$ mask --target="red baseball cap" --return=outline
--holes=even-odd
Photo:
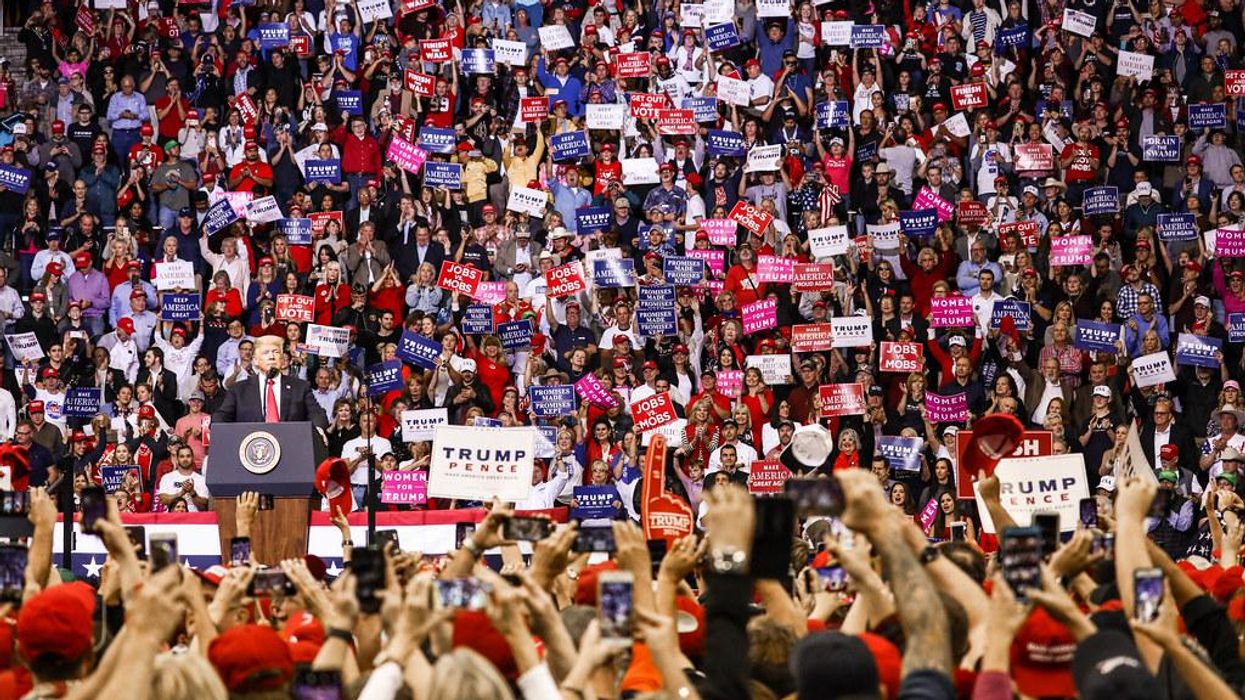
[[[143,124],[140,129],[140,136],[152,136],[154,133],[153,127],[149,124]]]
[[[29,297],[31,302],[40,301],[46,301],[46,295],[42,292],[32,292]]]
[[[991,414],[973,424],[973,438],[965,448],[960,459],[967,473],[988,477],[993,473],[999,461],[1012,453],[1024,435],[1024,427],[1017,418],[1009,414]]]
[[[1036,607],[1030,614],[1024,625],[1015,636],[1011,649],[1012,676],[1021,694],[1032,697],[1072,697],[1078,695],[1071,669],[1072,661],[1078,643],[1064,626],[1049,616],[1043,608]]]
[[[59,378],[59,372],[56,368],[48,366],[44,368],[41,372],[41,378]]]
[[[144,299],[146,298],[146,294],[142,288],[134,288],[130,295],[130,299],[142,298]]]
[[[22,605],[15,629],[18,650],[24,659],[33,662],[48,654],[69,661],[83,658],[92,649],[93,635],[92,621],[95,609],[95,591],[85,583],[77,581],[45,589]]]
[[[148,404],[140,406],[138,413],[138,418],[141,420],[146,419],[155,420],[156,414],[154,407]]]
[[[129,317],[125,317],[118,320],[117,324],[117,328],[131,335],[135,333],[135,328],[133,319]]]
[[[45,405],[43,401],[39,400],[33,400],[28,405],[28,413],[45,413]]]
[[[294,665],[289,646],[271,627],[251,624],[233,626],[214,639],[209,646],[208,657],[230,692],[245,693],[280,689],[293,678]]]
[[[334,515],[339,507],[344,515],[354,510],[353,497],[350,481],[350,470],[345,460],[340,458],[330,458],[323,461],[316,470],[316,488],[324,496],[329,499],[329,513]]]
[[[73,260],[76,268],[79,269],[83,269],[89,267],[92,262],[92,257],[90,253],[86,252],[80,252],[74,256]]]
[[[46,269],[48,273],[55,275],[62,275],[64,271],[64,267],[62,263],[54,261],[49,263]]]
[[[126,265],[127,269],[137,269],[141,270],[142,264],[139,260],[136,259],[128,261]]]
[[[1161,447],[1160,452],[1161,459],[1169,460],[1176,459],[1179,455],[1179,448],[1177,445],[1169,443]]]
[[[51,125],[51,130],[52,134],[57,135],[64,134],[65,130],[65,123],[61,120],[54,120]]]

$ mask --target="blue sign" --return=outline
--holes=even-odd
[[[1122,328],[1120,324],[1081,320],[1077,320],[1074,332],[1074,347],[1083,350],[1110,353],[1115,354],[1118,350],[1116,344],[1122,340]]]
[[[608,207],[584,207],[575,210],[577,234],[585,235],[597,232],[609,231],[613,223],[612,210]]]
[[[633,258],[615,258],[593,260],[593,279],[596,286],[602,288],[630,288],[635,286],[636,280]]]
[[[640,333],[647,336],[675,335],[677,327],[675,291],[673,285],[650,285],[638,287],[638,301],[636,315]]]
[[[929,208],[927,209],[903,211],[899,211],[901,229],[908,238],[927,238],[933,236],[937,223],[937,210]]]
[[[1032,317],[1031,306],[1029,302],[1013,298],[1007,298],[995,302],[993,307],[990,327],[994,329],[999,328],[1003,317],[1011,317],[1015,324],[1016,329],[1023,332],[1032,330]]]
[[[485,304],[471,304],[467,308],[461,321],[461,327],[464,333],[470,335],[490,335],[494,333],[494,319],[492,306]]]
[[[850,48],[872,48],[876,49],[881,48],[886,45],[887,41],[885,30],[885,25],[860,25],[858,24],[853,26],[851,30],[850,43]]]
[[[575,131],[553,135],[549,140],[551,156],[555,162],[587,157],[592,153],[587,131]]]
[[[339,184],[341,180],[341,159],[307,159],[305,163],[305,178],[308,184],[317,183]]]
[[[1143,158],[1148,161],[1171,162],[1177,162],[1181,160],[1181,145],[1179,136],[1172,135],[1148,136],[1143,138]]]
[[[1160,240],[1167,241],[1174,241],[1195,240],[1200,236],[1196,223],[1196,215],[1192,213],[1177,213],[1175,214],[1159,214],[1157,218],[1157,226]]]
[[[1218,369],[1221,363],[1216,354],[1221,352],[1222,346],[1222,339],[1189,333],[1180,333],[1177,338],[1175,358],[1178,365],[1190,365]]]
[[[353,116],[359,116],[363,114],[363,103],[361,91],[355,90],[338,90],[334,92],[334,98],[336,106],[338,112],[344,112]]]
[[[31,171],[26,169],[14,166],[0,164],[0,185],[8,190],[21,194],[26,194],[29,188],[31,180]]]
[[[616,488],[610,484],[601,486],[577,486],[573,488],[573,496],[571,518],[578,520],[612,520],[616,518],[622,506],[622,502]]]
[[[142,470],[136,465],[109,465],[100,467],[101,485],[107,494],[111,495],[124,486],[126,473],[136,473],[138,477],[138,482],[141,487],[142,479]]]
[[[386,393],[390,391],[401,390],[403,385],[402,376],[403,363],[397,359],[370,365],[366,370],[366,377],[368,384],[368,395],[373,396]]]
[[[432,338],[420,335],[409,330],[404,330],[399,340],[397,355],[401,360],[425,369],[434,369],[442,351],[441,343]]]
[[[162,294],[161,298],[160,317],[162,321],[198,321],[202,316],[201,293],[171,293],[167,292]]]
[[[102,389],[94,387],[72,387],[67,390],[63,408],[64,415],[68,417],[92,418],[99,413],[102,403]]]
[[[532,323],[530,319],[521,320],[498,324],[496,330],[504,349],[509,350],[518,350],[530,347],[533,331]]]
[[[704,30],[705,34],[706,45],[711,52],[716,52],[725,50],[738,45],[740,41],[734,22],[729,22],[709,27]]]
[[[495,55],[493,49],[463,49],[461,53],[461,63],[465,74],[483,74],[492,75],[495,71]]]
[[[447,129],[426,126],[422,127],[418,136],[418,145],[423,149],[431,153],[450,154],[454,152],[457,140],[453,128]]]
[[[427,160],[424,165],[424,185],[429,186],[436,186],[454,190],[462,189],[462,164]]]
[[[1222,103],[1197,103],[1188,105],[1188,125],[1190,129],[1223,129],[1227,127],[1226,106]]]
[[[816,127],[820,129],[848,127],[850,122],[850,111],[849,104],[846,100],[825,101],[816,105]]]
[[[663,275],[668,284],[679,286],[690,286],[699,284],[704,280],[705,272],[705,259],[681,256],[668,256],[663,259]]]
[[[1101,186],[1086,189],[1084,193],[1082,206],[1084,215],[1113,214],[1119,212],[1119,203],[1118,188],[1114,186]]]
[[[312,221],[307,218],[284,218],[276,221],[277,232],[285,236],[289,245],[312,245]]]
[[[714,122],[718,119],[717,98],[711,96],[709,97],[686,97],[681,99],[680,106],[681,109],[689,109],[693,111],[695,122]]]
[[[895,471],[914,472],[920,470],[920,459],[923,440],[918,437],[905,437],[885,435],[879,437],[877,455],[885,459],[890,470]]]
[[[1023,48],[1028,42],[1028,28],[1026,24],[1020,24],[1015,26],[1006,28],[1002,28],[998,29],[997,44],[999,48]]]
[[[856,148],[856,158],[858,162],[862,162],[874,160],[878,158],[878,149],[879,141],[872,141],[862,144],[858,144]]]
[[[208,208],[201,226],[205,233],[211,237],[240,219],[227,199],[222,198]]]
[[[716,156],[745,157],[747,153],[746,145],[742,134],[734,131],[716,130],[708,130],[707,135],[706,148],[709,155]]]
[[[560,385],[532,386],[528,387],[528,397],[531,401],[532,414],[540,418],[559,418],[566,415],[574,414],[576,410],[576,397],[574,384],[561,384]]]
[[[1227,329],[1229,342],[1238,343],[1245,342],[1245,313],[1234,313],[1228,315],[1228,325]]]
[[[289,45],[290,41],[290,32],[288,24],[284,23],[264,23],[258,25],[257,29],[261,48],[267,50],[282,48]]]

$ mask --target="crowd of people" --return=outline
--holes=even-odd
[[[192,575],[140,567],[112,519],[99,526],[111,555],[99,588],[51,585],[46,498],[32,495],[32,538],[8,694],[100,696],[107,692],[253,697],[315,682],[307,663],[369,696],[587,697],[651,691],[679,697],[979,696],[1221,696],[1241,688],[1239,526],[1245,463],[1245,168],[1240,157],[1245,19],[1235,1],[1046,0],[597,2],[241,2],[32,2],[21,30],[25,64],[0,58],[0,312],[6,338],[0,428],[13,489],[63,493],[105,484],[117,512],[208,511],[211,422],[238,415],[229,390],[260,375],[256,354],[275,345],[277,372],[311,383],[308,416],[349,471],[356,509],[366,505],[368,469],[429,471],[433,442],[403,439],[404,413],[444,409],[445,423],[541,429],[529,498],[495,506],[465,549],[431,560],[389,551],[388,616],[356,610],[353,573],[329,587],[314,563],[278,562],[293,588],[273,596],[247,594],[252,565]],[[998,585],[996,547],[1010,517],[963,496],[958,432],[1000,412],[1049,437],[1052,455],[1078,454],[1115,553],[1095,547],[1089,527],[1053,552],[1040,588]],[[586,485],[618,491],[615,566],[634,575],[639,643],[623,663],[589,621],[597,587],[584,562],[566,565],[574,526],[560,530],[502,578],[473,562],[498,544],[507,512],[570,507]],[[836,478],[849,501],[841,520],[801,519],[788,584],[747,574],[753,470],[771,475],[801,427],[825,425],[834,441],[823,465],[785,464],[801,478]],[[671,443],[664,490],[690,507],[700,539],[679,540],[654,567],[636,545],[646,447],[659,429]],[[1113,602],[1131,612],[1135,570],[1158,566],[1168,581],[1162,619],[1129,627]],[[489,587],[487,611],[435,611],[432,580],[474,574]],[[814,572],[837,563],[851,574],[850,595],[824,589]],[[654,427],[634,406],[665,394],[675,421]],[[541,387],[575,387],[568,409],[551,414]],[[391,509],[458,509],[488,503],[430,498]],[[1134,436],[1155,478],[1132,480]],[[376,370],[397,365],[400,382],[375,392]],[[1140,504],[1156,489],[1170,493],[1148,520]],[[408,349],[436,345],[435,359]]]

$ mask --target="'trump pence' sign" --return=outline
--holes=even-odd
[[[530,492],[535,446],[535,430],[529,427],[515,428],[498,428],[440,425],[436,427],[429,473],[428,493],[430,497],[472,500],[489,500],[495,497],[505,501],[518,501],[527,498]]]
[[[1080,500],[1090,496],[1083,455],[1078,454],[1025,458],[1012,458],[1001,461],[995,471],[1000,481],[1000,498],[1002,506],[1020,526],[1029,525],[1035,512],[1057,512],[1060,516],[1060,531],[1065,532],[1076,530]],[[984,502],[978,493],[976,497],[984,532],[995,533],[995,528]]]

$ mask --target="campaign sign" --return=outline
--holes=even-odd
[[[711,52],[719,52],[733,47],[738,45],[740,41],[734,22],[727,22],[727,23],[710,26],[704,30],[705,39],[706,45]]]
[[[951,86],[951,92],[953,107],[960,112],[985,107],[988,103],[988,96],[985,82],[975,82]]]
[[[315,298],[309,295],[279,294],[276,299],[276,305],[275,312],[277,320],[299,323],[314,321],[314,314]]]
[[[1143,159],[1148,161],[1171,162],[1178,162],[1181,158],[1181,150],[1180,137],[1175,135],[1154,135],[1144,137],[1142,145]]]
[[[714,156],[745,157],[747,150],[742,133],[733,131],[717,130],[710,129],[707,133],[706,148],[709,155]]]
[[[463,49],[461,53],[461,63],[465,73],[469,75],[476,74],[492,75],[495,71],[495,52],[491,49],[475,48],[477,49]]]
[[[458,163],[453,163],[437,161],[426,161],[424,165],[424,185],[432,187],[442,187],[452,190],[462,189],[462,165]]]
[[[1092,265],[1092,243],[1090,235],[1070,235],[1050,238],[1050,256],[1049,261],[1051,266]]]
[[[592,154],[587,131],[575,131],[556,134],[550,137],[549,142],[551,154],[554,161],[564,161],[587,157]]]
[[[483,281],[476,287],[476,292],[472,297],[474,301],[482,304],[495,305],[501,303],[505,298],[505,287],[506,283],[503,281]]]
[[[873,342],[872,318],[864,316],[847,316],[845,317],[832,317],[831,322],[833,329],[834,348],[853,347],[869,347]]]
[[[1175,356],[1177,365],[1190,365],[1218,369],[1222,362],[1215,356],[1222,351],[1222,339],[1210,336],[1206,336],[1189,333],[1180,333],[1178,336]]]
[[[540,96],[520,98],[520,121],[527,123],[538,122],[543,120],[548,117],[549,105],[548,97]]]
[[[823,228],[808,230],[808,237],[809,246],[814,258],[819,259],[846,254],[850,245],[850,241],[847,226],[843,225],[836,225]]]
[[[487,304],[470,304],[466,310],[462,319],[461,324],[464,333],[468,335],[490,335],[494,333],[494,320],[492,307]]]
[[[536,431],[530,428],[515,428],[439,425],[435,431],[429,475],[428,496],[435,498],[453,498],[486,502],[494,497],[507,501],[519,501],[527,498],[531,490]]]
[[[748,474],[747,483],[749,492],[753,494],[774,494],[781,493],[784,489],[786,481],[793,475],[779,460],[758,460],[752,462]]]
[[[366,379],[368,383],[368,390],[369,396],[374,396],[392,391],[400,390],[402,386],[402,362],[398,359],[370,365],[366,370]]]
[[[867,406],[864,387],[857,382],[819,385],[820,417],[833,417],[849,415],[862,415],[866,412]]]
[[[609,207],[584,207],[575,210],[576,224],[576,230],[581,235],[586,235],[591,233],[608,231],[613,224],[612,212]]]
[[[690,286],[701,283],[705,277],[705,262],[697,258],[681,256],[666,256],[662,262],[663,275],[667,283],[677,286]]]
[[[793,267],[793,276],[791,280],[795,290],[800,292],[819,291],[827,291],[833,289],[835,282],[835,266],[831,263],[796,263]]]
[[[995,471],[1000,483],[1001,504],[1018,526],[1030,526],[1034,514],[1040,512],[1054,512],[1060,516],[1060,532],[1072,532],[1078,528],[1080,501],[1091,496],[1084,456],[1079,453],[1041,457],[1002,459]],[[978,512],[982,514],[982,531],[988,533],[995,533],[995,526],[988,516],[988,509],[981,497],[977,495]]]
[[[540,386],[536,385],[528,387],[528,397],[531,401],[532,413],[539,418],[556,418],[575,413],[577,408],[575,390],[574,385],[568,384]]]
[[[634,265],[634,260],[630,258],[610,258],[593,260],[593,279],[596,286],[602,288],[629,288],[635,286],[636,280]]]
[[[440,64],[451,61],[453,56],[451,40],[447,38],[437,39],[421,40],[419,43],[420,56],[423,62]]]
[[[277,233],[284,235],[288,243],[295,246],[304,245],[310,245],[312,241],[312,221],[308,218],[281,218],[276,223]]]
[[[678,419],[673,403],[672,397],[669,392],[655,394],[635,403],[631,404],[631,414],[633,418],[635,431],[644,432],[655,429],[672,422]]]
[[[309,183],[320,183],[337,184],[341,182],[341,159],[309,159],[304,162],[305,179]]]
[[[915,342],[901,342],[881,341],[879,371],[884,372],[909,373],[922,371],[923,365],[923,344]]]
[[[588,486],[574,486],[573,491],[573,498],[570,518],[577,520],[612,520],[621,512],[622,502],[617,490],[614,485]]]
[[[851,110],[847,100],[831,100],[816,104],[816,111],[817,129],[846,128],[850,123]]]
[[[465,265],[448,260],[444,260],[442,264],[437,282],[437,286],[448,291],[474,297],[478,286],[483,278],[483,272],[469,265]]]
[[[261,48],[265,50],[277,49],[289,45],[290,41],[290,34],[289,25],[285,23],[262,23],[257,26]]]
[[[99,413],[102,403],[102,389],[95,387],[70,387],[66,392],[63,412],[66,417],[92,418]]]
[[[937,194],[927,186],[923,186],[912,203],[912,210],[934,209],[937,214],[938,222],[949,221],[953,217],[956,208],[954,204]]]
[[[1230,97],[1240,97],[1245,96],[1245,69],[1231,69],[1224,71],[1224,83],[1226,95]]]
[[[673,285],[649,285],[638,287],[638,301],[636,313],[640,334],[648,336],[675,335],[677,327],[675,291]]]
[[[930,326],[937,328],[956,328],[973,327],[976,321],[971,300],[959,294],[951,296],[930,299]]]
[[[1002,238],[1014,232],[1021,240],[1021,244],[1026,248],[1032,250],[1037,248],[1040,238],[1039,223],[1035,220],[1028,220],[1002,223],[998,227],[999,233],[999,237]]]
[[[497,324],[497,333],[504,349],[513,351],[530,347],[533,331],[531,319],[524,319],[516,321]]]
[[[309,324],[307,330],[307,344],[314,354],[335,358],[344,357],[349,345],[350,329],[314,324]]]
[[[981,202],[973,200],[957,202],[956,211],[957,221],[961,226],[970,227],[979,227],[984,225],[989,221],[990,215],[984,204]]]
[[[454,129],[446,129],[427,126],[420,128],[418,139],[418,146],[426,152],[449,155],[454,153],[457,141]]]
[[[747,335],[777,327],[777,299],[764,299],[744,306],[741,308],[743,331]]]
[[[164,321],[198,321],[202,316],[201,293],[195,293],[164,293],[161,297],[160,319]]]
[[[793,352],[818,352],[827,351],[833,348],[833,325],[829,323],[813,323],[811,324],[798,324],[791,327],[790,345]]]
[[[386,156],[388,160],[403,170],[412,173],[418,173],[427,159],[427,151],[396,136],[390,142]]]
[[[710,242],[713,245],[732,247],[736,246],[738,223],[735,219],[702,219],[700,227],[708,233]]]
[[[432,338],[418,334],[410,330],[404,330],[400,337],[396,355],[403,361],[425,369],[435,369],[437,360],[442,354],[442,346],[440,342]]]
[[[587,373],[578,381],[574,385],[576,392],[585,401],[604,408],[612,408],[618,405],[617,400],[595,374]]]
[[[523,42],[506,40],[494,37],[491,41],[491,47],[494,52],[495,62],[510,66],[525,66],[527,58],[527,45]]]
[[[552,268],[546,273],[547,287],[547,295],[557,299],[583,291],[587,288],[583,275],[581,265],[577,260],[566,264]]]
[[[194,264],[187,261],[178,260],[170,262],[160,261],[156,263],[155,270],[156,275],[155,282],[157,291],[165,291],[181,289],[191,289],[196,287],[195,279]]]
[[[948,396],[926,391],[924,395],[927,418],[931,423],[958,422],[966,420],[968,415],[967,398],[965,393],[960,393]]]
[[[210,237],[227,228],[241,218],[227,199],[223,198],[210,206],[206,212],[202,225],[203,231]],[[0,175],[2,175],[2,166],[0,166]]]
[[[1227,127],[1226,106],[1222,103],[1198,103],[1188,105],[1188,120],[1190,129],[1222,129]]]
[[[760,234],[772,223],[773,219],[772,215],[747,201],[740,199],[729,212],[728,216],[753,233]]]
[[[771,255],[758,255],[757,260],[757,271],[759,279],[763,282],[789,284],[794,282],[794,273],[795,259]]]
[[[636,93],[629,93],[628,96],[631,115],[636,118],[653,120],[657,117],[659,110],[666,108],[669,102],[669,98],[666,94]]]
[[[1050,144],[1018,144],[1015,149],[1015,168],[1017,172],[1048,171],[1053,169],[1054,165],[1053,149]]]
[[[999,328],[1003,317],[1012,317],[1018,331],[1024,332],[1032,330],[1032,308],[1029,302],[1011,298],[1006,298],[995,302],[990,323],[992,329]]]
[[[420,96],[431,97],[434,93],[436,80],[435,76],[422,73],[412,68],[408,68],[403,72],[404,88],[413,93]]]
[[[712,96],[707,97],[684,97],[680,102],[680,108],[692,111],[696,122],[700,123],[705,122],[716,122],[719,116],[717,108],[717,98]]]
[[[391,470],[382,472],[382,481],[380,493],[380,502],[384,504],[401,505],[427,505],[428,472],[412,470]]]
[[[1119,212],[1119,201],[1118,188],[1114,186],[1100,186],[1087,189],[1084,193],[1082,207],[1085,215],[1112,214]]]
[[[1214,254],[1220,257],[1245,257],[1245,231],[1232,228],[1218,228],[1215,233],[1214,246]]]
[[[616,77],[621,78],[647,77],[650,72],[650,54],[646,52],[629,52],[616,55]]]
[[[692,110],[680,109],[663,109],[658,111],[657,126],[659,135],[693,135],[698,132],[699,126]]]
[[[854,49],[861,48],[868,48],[879,49],[886,45],[887,41],[885,25],[862,25],[858,24],[851,27],[851,32],[849,46]]]
[[[362,115],[363,111],[362,92],[357,90],[336,90],[333,94],[337,110],[355,116]]]
[[[1074,347],[1082,350],[1115,354],[1117,350],[1116,344],[1122,340],[1122,328],[1121,324],[1099,322],[1081,319],[1076,322],[1073,335]]]
[[[1227,329],[1229,342],[1238,343],[1245,342],[1245,313],[1234,313],[1228,315],[1228,320]]]
[[[999,462],[1001,464],[1015,458],[1046,456],[1053,454],[1053,433],[1045,430],[1027,430],[1011,454]],[[955,449],[957,468],[956,482],[957,498],[964,499],[973,499],[974,474],[970,474],[965,467],[965,462],[962,457],[966,448],[972,442],[973,430],[960,430],[956,436]]]
[[[1023,48],[1028,42],[1028,28],[1027,24],[1019,24],[1019,25],[1007,28],[999,27],[996,42],[999,47],[1008,48]]]
[[[1164,241],[1175,241],[1196,240],[1199,234],[1196,223],[1196,215],[1192,213],[1175,213],[1171,214],[1158,214],[1157,227],[1160,239]]]
[[[1161,351],[1139,357],[1134,359],[1131,370],[1135,383],[1139,386],[1144,387],[1153,386],[1175,381],[1176,379],[1169,355],[1165,351]]]
[[[137,477],[137,483],[142,484],[142,472],[137,465],[109,465],[100,467],[101,484],[107,494],[112,494],[124,487],[126,476],[131,475]]]
[[[901,229],[908,238],[929,238],[934,234],[938,221],[938,211],[929,207],[928,209],[899,211]]]
[[[920,459],[923,441],[920,437],[907,437],[884,435],[878,439],[876,454],[886,460],[888,468],[892,471],[916,472],[920,470],[921,463]]]

